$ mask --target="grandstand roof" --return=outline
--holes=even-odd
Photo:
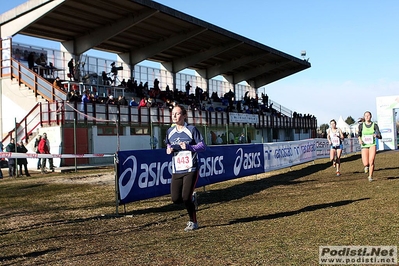
[[[209,79],[222,74],[230,83],[238,83],[246,80],[252,87],[257,88],[301,71],[312,66],[308,62],[209,23],[153,1],[145,0],[31,0],[0,16],[1,33],[2,37],[21,34],[61,42],[71,54],[79,55],[90,49],[95,49],[118,54],[126,63],[136,64],[144,60],[159,62],[170,71],[175,73],[187,68],[195,70],[202,76]]]

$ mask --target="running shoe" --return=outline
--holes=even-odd
[[[334,169],[336,166],[336,161],[334,159],[333,164]]]
[[[337,170],[336,175],[337,177],[341,176],[340,172],[338,171]]]
[[[183,230],[187,232],[189,231],[192,231],[198,229],[198,223],[195,223],[191,221],[190,220],[187,224],[187,227]]]
[[[194,204],[196,212],[198,209],[198,196],[196,192],[193,192],[192,197],[192,201]]]
[[[369,167],[366,166],[364,169],[364,173],[367,174],[369,173]]]
[[[369,183],[370,182],[374,181],[374,180],[370,175],[368,178]]]

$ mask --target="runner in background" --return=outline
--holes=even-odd
[[[368,179],[370,182],[373,181],[373,174],[375,166],[375,159],[377,150],[376,149],[376,139],[382,139],[381,133],[377,124],[371,121],[372,115],[370,111],[366,111],[363,118],[363,122],[359,124],[358,135],[359,142],[361,145],[361,150],[362,160],[364,167],[364,172],[368,175]]]
[[[177,104],[172,110],[172,121],[174,125],[168,129],[165,141],[167,146],[166,150],[167,154],[173,154],[172,163],[171,197],[174,204],[184,203],[189,217],[189,221],[186,228],[183,230],[190,231],[198,229],[197,216],[196,218],[197,200],[197,196],[194,191],[199,175],[198,152],[203,152],[206,148],[203,137],[196,127],[188,124],[184,121],[187,117],[187,110],[182,106]]]
[[[327,138],[330,145],[330,162],[331,160],[336,171],[336,176],[340,176],[341,175],[340,170],[340,166],[341,164],[340,159],[342,154],[343,146],[342,141],[344,138],[342,131],[338,128],[336,126],[336,122],[333,118],[330,122],[330,127],[327,131]]]

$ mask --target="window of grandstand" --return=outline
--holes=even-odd
[[[97,133],[97,135],[102,136],[100,135],[104,136],[117,135],[117,128],[114,126],[98,126]],[[123,128],[121,127],[119,127],[119,135],[123,135]]]
[[[130,130],[130,135],[149,135],[149,131],[148,127],[131,127]]]

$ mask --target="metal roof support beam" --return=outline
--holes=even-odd
[[[193,30],[177,35],[171,37],[163,40],[138,49],[131,50],[131,54],[130,61],[131,64],[137,64],[144,60],[150,58],[150,57],[177,45],[178,44],[191,38],[208,30],[205,28],[199,28],[194,30]],[[127,58],[129,53],[120,54],[120,58]],[[172,70],[168,69],[168,71],[173,72]]]
[[[234,74],[232,75],[223,75],[223,76],[229,83],[234,84],[235,84],[234,81],[235,79]]]
[[[223,73],[226,73],[233,70],[246,64],[254,61],[269,54],[270,53],[262,53],[260,54],[256,54],[248,56],[246,56],[230,61],[224,63],[220,65],[218,65],[208,68],[208,77],[206,78],[212,78]]]
[[[63,46],[69,51],[75,47],[76,47],[76,52],[74,49],[74,54],[81,54],[92,48],[134,26],[142,21],[147,19],[160,11],[156,10],[151,10],[136,16],[132,14],[120,20],[103,27],[98,28],[86,35],[79,37],[74,40],[63,42]]]
[[[267,72],[274,69],[282,66],[289,63],[291,61],[286,61],[283,63],[279,63],[277,62],[273,64],[274,63],[269,63],[265,65],[247,70],[247,71],[242,72],[235,75],[235,78],[238,83],[245,80],[250,80]]]
[[[217,55],[221,53],[236,47],[243,43],[242,42],[232,41],[216,47],[185,57],[176,59],[173,61],[174,71],[178,72],[196,64],[204,60],[208,59]],[[172,63],[166,63],[163,65],[167,68],[165,65],[168,65],[169,69],[172,66],[169,66]]]
[[[263,75],[255,78],[250,81],[247,82],[250,84],[255,88],[258,88],[276,81],[288,76],[292,75],[303,70],[304,69],[291,69],[293,70],[288,70],[280,71],[279,73],[271,75]]]

